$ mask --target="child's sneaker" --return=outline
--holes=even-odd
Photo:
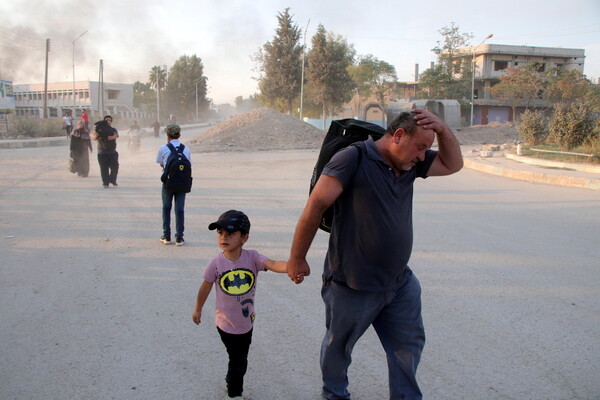
[[[224,400],[251,400],[250,393],[249,391],[245,390],[244,390],[241,396],[230,397],[227,393]]]
[[[184,239],[181,237],[176,237],[176,245],[178,246],[182,246],[184,243]]]
[[[171,244],[171,237],[167,235],[163,235],[160,239],[163,244],[167,245]]]

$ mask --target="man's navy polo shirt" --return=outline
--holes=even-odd
[[[424,162],[419,162],[410,171],[404,171],[397,177],[393,168],[384,161],[371,138],[364,142],[365,151],[351,146],[336,153],[325,167],[322,174],[337,178],[345,189],[333,205],[334,215],[323,275],[325,279],[332,277],[334,281],[345,284],[356,290],[375,291],[383,291],[399,287],[412,252],[413,238],[412,215],[413,184],[416,177],[425,178],[437,152],[428,149]],[[360,165],[356,166],[359,151],[362,151]]]

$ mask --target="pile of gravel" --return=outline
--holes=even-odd
[[[195,152],[248,151],[291,150],[316,149],[320,148],[325,134],[319,129],[294,117],[276,111],[268,108],[258,108],[249,112],[235,116],[228,120],[204,131],[189,142],[190,148]],[[499,144],[508,143],[519,139],[518,131],[509,123],[493,122],[487,125],[477,125],[454,132],[461,145]]]
[[[190,148],[196,152],[228,151],[292,150],[311,149],[319,149],[325,134],[319,129],[294,117],[266,108],[258,108],[249,112],[235,116],[228,120],[204,131],[189,142]]]
[[[455,131],[454,133],[461,145],[497,144],[511,143],[515,140],[522,140],[517,130],[512,123],[507,123],[491,122],[486,125],[476,125],[464,128],[459,131]]]

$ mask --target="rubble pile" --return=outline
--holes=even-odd
[[[299,120],[294,117],[266,108],[258,108],[249,112],[232,117],[228,120],[206,130],[188,142],[193,152],[250,151],[286,150],[320,149],[325,133],[309,124]],[[454,132],[461,145],[502,144],[519,140],[519,135],[516,129],[509,123],[497,123],[493,122],[487,125],[477,125]]]

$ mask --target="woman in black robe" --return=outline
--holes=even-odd
[[[76,173],[81,177],[88,177],[90,167],[89,160],[89,152],[92,152],[92,147],[90,133],[85,129],[83,121],[79,121],[76,129],[71,132],[70,153],[71,151],[71,166],[70,170],[72,173]]]

